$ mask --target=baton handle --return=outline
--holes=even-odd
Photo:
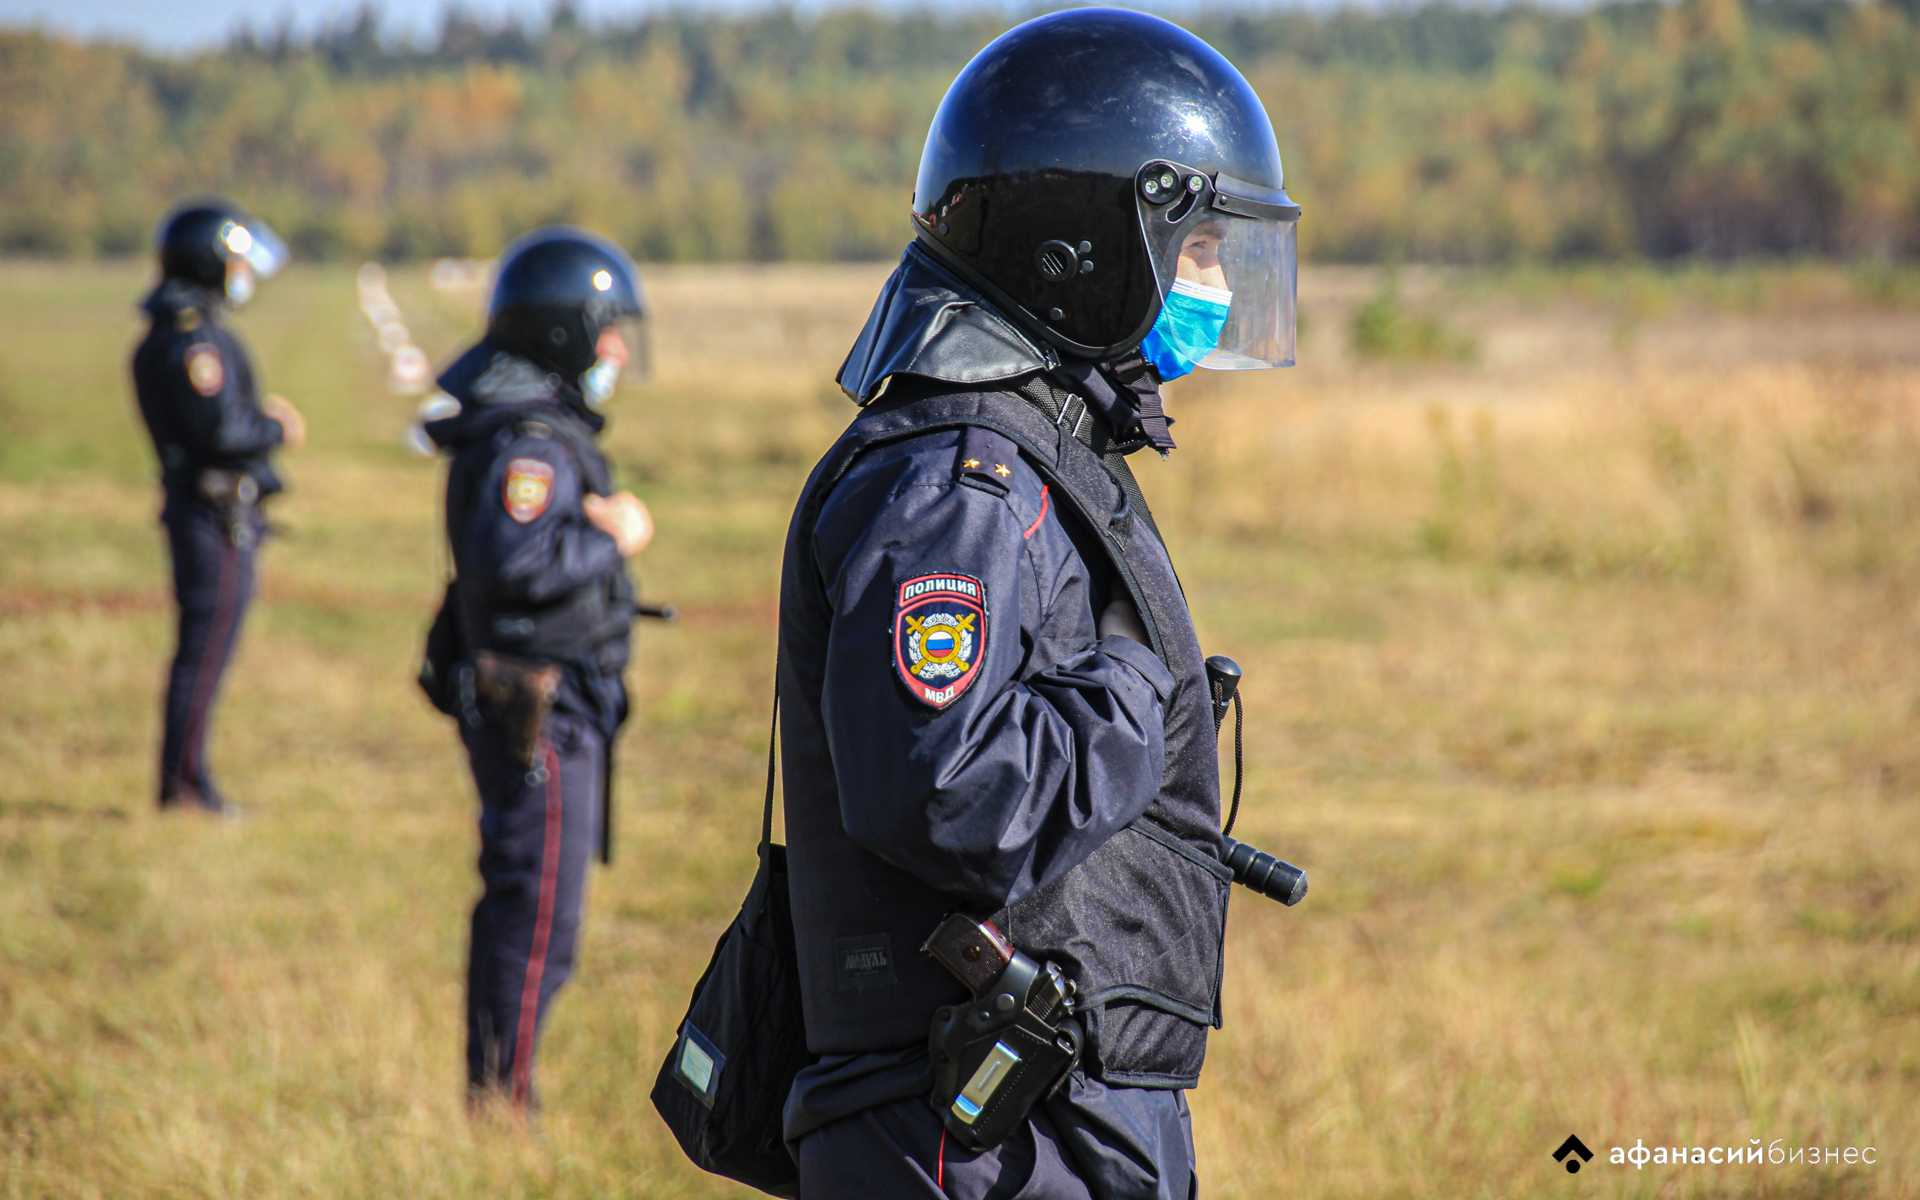
[[[1305,871],[1252,846],[1229,837],[1223,837],[1225,863],[1233,871],[1234,881],[1287,906],[1296,905],[1309,890]]]

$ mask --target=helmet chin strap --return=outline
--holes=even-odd
[[[1139,424],[1148,444],[1163,456],[1176,447],[1169,430],[1171,419],[1165,414],[1157,376],[1140,350],[1136,347],[1121,358],[1107,365],[1107,369],[1116,382],[1133,397]]]
[[[1176,447],[1169,433],[1170,418],[1165,415],[1158,389],[1158,380],[1137,348],[1120,359],[1098,365],[1079,359],[1064,359],[1055,373],[1102,415],[1120,442],[1122,454],[1149,445],[1163,456]]]

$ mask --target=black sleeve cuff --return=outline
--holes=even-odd
[[[1163,704],[1169,699],[1175,680],[1165,665],[1150,648],[1128,637],[1120,635],[1109,635],[1098,642],[1097,647],[1100,651],[1132,668],[1147,681]]]

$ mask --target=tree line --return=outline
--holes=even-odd
[[[1015,18],[856,10],[669,13],[592,26],[563,4],[537,24],[487,23],[451,9],[428,45],[386,37],[374,9],[314,34],[244,30],[218,50],[178,57],[27,32],[0,32],[0,252],[66,257],[138,253],[169,198],[198,191],[224,191],[261,213],[306,257],[490,256],[519,229],[564,220],[607,232],[645,260],[829,260],[891,257],[904,242],[915,166],[932,109],[960,66]],[[1304,205],[1303,252],[1322,261],[1500,262],[1805,254],[1906,260],[1920,255],[1920,0],[1620,0],[1581,10],[1426,3],[1414,8],[1211,12],[1182,19],[1246,72],[1273,114],[1292,194]]]

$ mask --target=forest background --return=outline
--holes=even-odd
[[[1022,14],[937,15],[931,10],[674,12],[590,27],[564,4],[539,25],[488,24],[451,9],[431,46],[385,38],[376,11],[308,36],[240,31],[224,48],[178,57],[30,32],[0,33],[0,252],[64,258],[138,253],[165,198],[212,188],[257,208],[308,258],[489,256],[515,231],[560,220],[604,230],[645,261],[858,260],[891,257],[905,240],[908,192],[928,120],[945,86],[971,54]],[[1208,10],[1181,18],[1244,69],[1273,113],[1292,193],[1304,204],[1303,252],[1320,261],[1558,262],[1572,260],[1822,254],[1887,262],[1920,256],[1920,1],[1633,0],[1574,10],[1434,4],[1378,11]]]

